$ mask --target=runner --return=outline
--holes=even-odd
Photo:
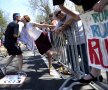
[[[39,53],[43,55],[44,54],[46,54],[48,56],[49,68],[49,74],[50,74],[52,66],[52,62],[51,59],[53,55],[53,52],[50,50],[52,46],[51,47],[51,42],[50,41],[47,33],[45,32],[44,32],[38,28],[36,27],[45,28],[43,27],[48,27],[52,28],[55,26],[52,25],[44,24],[30,23],[30,17],[28,15],[24,15],[22,19],[23,24],[24,22],[24,27],[22,28],[22,32],[20,34],[20,40],[27,44],[28,48],[31,50],[33,50],[35,48],[35,44],[36,45],[39,52]]]
[[[22,71],[23,59],[22,52],[20,48],[17,43],[17,38],[19,37],[18,33],[19,35],[19,26],[18,22],[20,21],[20,14],[18,13],[14,13],[13,16],[13,21],[9,23],[5,32],[5,36],[4,45],[7,50],[7,51],[10,56],[6,64],[7,65],[4,65],[1,69],[4,75],[6,75],[6,70],[7,66],[11,63],[14,58],[17,57],[18,59],[18,63],[19,61],[18,66],[18,73],[21,73]]]

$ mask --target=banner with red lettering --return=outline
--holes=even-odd
[[[85,31],[87,43],[87,51],[89,63],[89,65],[94,67],[96,68],[103,69],[107,71],[108,71],[108,6],[102,11],[104,12],[98,12],[90,11],[85,13],[81,15],[80,16],[81,19],[83,23]]]

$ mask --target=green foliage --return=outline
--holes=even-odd
[[[4,32],[7,25],[7,21],[3,14],[3,12],[4,11],[0,10],[0,39],[2,37],[3,33]]]
[[[4,11],[0,10],[0,28],[5,28],[7,25],[7,21],[3,14],[3,12]]]
[[[38,13],[36,15],[36,20],[37,22],[41,21],[45,21],[48,22],[49,20],[49,18],[48,17],[51,12],[51,10],[49,0],[29,0],[30,7],[35,13],[37,9]]]
[[[45,16],[41,15],[37,15],[36,18],[36,22],[40,23],[38,22],[42,21],[45,21]]]

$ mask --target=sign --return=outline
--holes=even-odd
[[[0,79],[0,84],[22,84],[24,81],[26,77],[27,76],[21,75],[6,75],[4,78]]]
[[[80,16],[81,19],[84,25],[85,33],[86,34],[87,48],[88,55],[89,65],[99,69],[102,69],[108,71],[108,6],[106,6],[106,8],[102,11],[104,12],[98,12],[90,11],[85,13]]]

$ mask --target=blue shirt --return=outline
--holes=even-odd
[[[19,31],[19,24],[13,21],[14,22],[9,23],[5,32],[5,39],[4,44],[7,45],[16,44],[17,40],[17,37],[12,36],[15,34],[18,35]]]

